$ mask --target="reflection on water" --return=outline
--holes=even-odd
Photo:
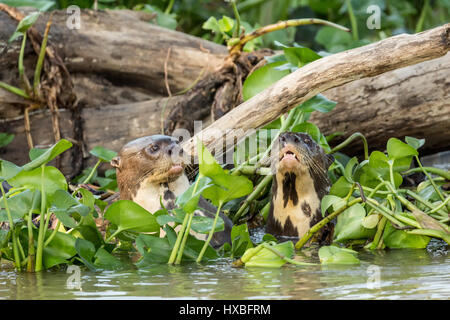
[[[279,269],[253,268],[232,268],[230,259],[221,259],[210,264],[200,265],[193,263],[180,266],[156,265],[148,270],[106,271],[95,273],[82,269],[81,274],[81,290],[65,288],[70,275],[64,271],[49,271],[35,274],[19,273],[4,268],[0,270],[0,299],[182,299],[450,299],[450,258],[447,245],[435,241],[425,250],[391,250],[372,252],[360,250],[359,257],[362,265],[350,266],[320,266],[302,267],[289,265]],[[368,288],[369,266],[379,266],[379,288],[372,289]],[[308,252],[316,257],[316,252]]]

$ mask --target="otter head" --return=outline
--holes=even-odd
[[[271,164],[273,172],[277,174],[284,175],[287,173],[291,173],[300,176],[308,173],[313,176],[320,175],[327,172],[329,166],[333,163],[334,159],[333,156],[326,154],[322,148],[306,133],[285,132],[280,135],[274,146]]]
[[[121,199],[131,199],[134,194],[142,183],[149,184],[159,184],[172,182],[183,174],[185,165],[182,159],[182,149],[179,145],[179,141],[171,137],[163,135],[154,135],[136,139],[126,144],[120,151],[118,156],[111,160],[111,165],[116,168],[117,178]]]

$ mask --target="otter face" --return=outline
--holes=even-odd
[[[135,186],[139,186],[141,182],[150,183],[169,183],[175,180],[183,174],[185,166],[182,157],[182,149],[179,145],[179,141],[171,137],[163,135],[154,135],[136,139],[126,144],[115,158],[111,161],[111,165],[116,168],[119,187],[122,186],[128,190],[119,190],[125,192],[129,191],[132,192]]]
[[[330,166],[333,160],[333,157],[325,154],[322,148],[306,133],[301,133],[285,132],[280,135],[274,146],[272,160],[272,168],[273,172],[281,174],[289,173],[293,173],[297,175],[305,174],[309,168],[313,167],[317,168],[319,167],[325,170]]]

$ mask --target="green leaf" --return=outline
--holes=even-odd
[[[351,186],[352,188],[352,183],[350,183],[346,180],[344,176],[341,176],[332,186],[330,189],[330,194],[341,198],[346,196],[350,190]]]
[[[218,24],[221,31],[226,33],[232,30],[234,25],[234,20],[231,18],[227,16],[223,16],[223,18],[218,21]]]
[[[117,156],[117,153],[113,151],[100,146],[96,146],[89,152],[103,162],[110,162],[113,158]]]
[[[94,265],[99,268],[109,270],[116,270],[124,268],[124,264],[117,258],[111,254],[103,248],[99,248],[96,253],[94,257]]]
[[[360,262],[356,256],[357,252],[349,249],[341,248],[334,246],[324,246],[320,248],[318,253],[321,264],[359,264]]]
[[[18,25],[15,32],[14,33],[10,38],[8,42],[11,42],[15,40],[19,37],[23,35],[28,29],[32,27],[32,26],[37,20],[40,14],[40,12],[35,12],[28,15],[21,20]]]
[[[39,157],[47,151],[49,149],[32,148],[29,152],[29,157],[31,161],[32,161]]]
[[[142,257],[135,265],[139,268],[144,268],[156,263],[168,263],[172,248],[167,238],[161,238],[144,234],[140,234],[136,240],[136,246],[138,250]]]
[[[326,195],[322,198],[321,205],[321,210],[322,216],[325,216],[325,212],[332,206],[334,207],[338,207],[338,208],[345,204],[345,200],[340,197],[333,195]]]
[[[367,229],[372,229],[376,227],[379,221],[379,215],[377,214],[371,214],[363,219],[361,224],[362,224],[363,227]]]
[[[316,35],[315,40],[320,44],[324,46],[327,51],[334,53],[341,51],[346,50],[352,41],[352,35],[348,32],[331,27],[327,26],[322,27]]]
[[[239,198],[249,194],[253,191],[253,185],[251,181],[244,176],[235,176],[223,173],[224,174],[217,175],[213,177],[213,181],[216,185],[211,186],[205,189],[202,193],[203,197],[207,199],[211,200],[214,205],[218,206],[222,203],[227,202],[233,199]]]
[[[288,70],[276,70],[275,68],[284,64],[284,62],[275,62],[273,63],[267,64],[260,68],[256,70],[247,77],[244,83],[242,88],[244,101],[248,100],[257,94],[270,86],[291,72]]]
[[[7,199],[8,206],[12,217],[15,222],[18,220],[22,219],[24,215],[29,213],[30,209],[37,210],[40,206],[40,192],[36,190],[26,190],[17,194],[13,195]],[[6,211],[3,209],[0,213],[0,222],[8,221],[8,217]],[[3,200],[0,196],[1,201],[0,204],[0,209],[4,205]]]
[[[6,180],[8,180],[14,177],[23,170],[23,169],[8,161],[0,159],[0,182]]]
[[[417,150],[413,147],[409,145],[404,143],[398,139],[396,138],[390,138],[387,143],[387,151],[389,158],[394,160],[418,155],[418,154]]]
[[[425,139],[419,139],[412,137],[406,136],[405,139],[406,143],[411,146],[416,150],[423,146],[425,143]]]
[[[301,67],[309,63],[318,59],[322,58],[322,56],[318,54],[314,51],[308,48],[299,46],[301,47],[289,47],[283,48],[285,56],[288,62],[289,62],[295,66],[300,67]]]
[[[17,188],[22,187],[33,189],[37,189],[41,191],[41,181],[42,169],[39,167],[30,171],[22,171],[13,178],[8,180],[8,183],[12,186]],[[52,194],[58,190],[67,190],[68,186],[66,180],[64,176],[59,170],[54,167],[46,166],[44,169],[44,188],[46,194]]]
[[[334,241],[339,242],[344,242],[350,240],[367,239],[374,235],[375,230],[363,227],[362,223],[365,218],[366,214],[364,207],[360,204],[355,204],[340,214],[337,218],[337,222],[335,227],[334,236],[335,237]]]
[[[45,0],[2,0],[1,2],[14,7],[33,7],[40,10],[41,11],[47,11],[51,9],[56,9],[56,3],[55,1]]]
[[[200,177],[196,178],[201,180],[198,181],[196,193],[194,195],[193,193],[196,183],[191,184],[189,188],[179,196],[177,197],[176,201],[176,205],[184,210],[185,212],[190,213],[194,212],[197,208],[198,202],[202,193],[204,189],[208,187],[211,181],[211,179],[207,177]]]
[[[250,238],[250,236],[248,230],[247,224],[243,224],[239,225],[235,225],[233,226],[231,231],[232,249],[232,258],[234,258],[242,256],[247,249],[252,248],[253,248],[253,244]]]
[[[304,102],[298,107],[297,108],[302,111],[310,113],[308,112],[318,111],[324,113],[326,113],[334,109],[334,108],[337,104],[337,102],[331,100],[321,94],[319,94],[314,97]]]
[[[153,215],[143,208],[136,203],[130,200],[118,200],[111,205],[106,211],[105,218],[118,227],[118,230],[122,231],[127,230],[131,230],[137,232],[159,232],[160,227]]]
[[[401,248],[422,249],[426,248],[431,238],[427,236],[421,235],[409,234],[402,230],[396,230],[388,220],[383,235],[383,243],[389,248]]]
[[[96,252],[95,250],[95,246],[89,241],[79,238],[77,238],[74,245],[76,252],[79,256],[84,264],[92,271],[96,271],[97,269],[93,262],[94,257]]]
[[[15,136],[14,134],[4,133],[0,133],[0,148],[5,146],[9,144],[13,140]]]
[[[210,30],[216,33],[220,33],[220,27],[219,23],[215,17],[213,16],[212,16],[208,18],[208,20],[203,23],[202,28],[206,30]]]
[[[224,171],[220,165],[216,161],[214,157],[198,138],[197,143],[198,156],[199,166],[199,172],[201,176],[208,177],[212,179],[216,176],[224,174]]]
[[[62,223],[65,226],[71,228],[77,228],[77,222],[70,216],[75,213],[81,216],[87,216],[91,209],[81,203],[70,195],[67,191],[62,190],[58,190],[50,196],[50,211],[52,211]]]
[[[46,164],[55,158],[60,154],[68,149],[72,147],[72,143],[67,140],[63,139],[59,141],[50,148],[45,151],[45,152],[35,159],[22,167],[24,171],[30,171],[45,164]]]
[[[246,252],[241,258],[244,263],[246,267],[257,267],[278,268],[284,265],[287,262],[272,251],[266,248],[263,248],[256,252],[257,248],[252,248],[254,249],[249,249],[250,255]],[[288,258],[292,258],[294,251],[294,246],[292,241],[287,241],[285,242],[271,245],[272,248]],[[247,257],[250,256],[250,258]]]

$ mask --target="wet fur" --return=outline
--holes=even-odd
[[[271,161],[274,174],[271,204],[267,224],[267,232],[280,237],[302,237],[308,229],[322,219],[320,204],[323,197],[329,192],[330,182],[327,174],[328,168],[334,160],[332,156],[325,154],[321,147],[314,142],[309,135],[302,133],[283,133],[275,146]],[[290,167],[285,168],[280,161],[280,154],[284,149],[294,154],[299,161],[293,166],[291,161]],[[328,225],[316,235],[315,240],[321,242],[330,240],[332,233],[332,226]]]
[[[180,154],[182,149],[178,147],[178,141],[168,136],[157,135],[137,139],[130,142],[123,147],[118,156],[110,163],[116,168],[117,178],[120,195],[120,199],[125,200],[131,200],[139,204],[148,211],[153,213],[161,209],[161,201],[166,209],[175,209],[175,199],[189,188],[189,181],[187,177],[184,173],[184,165]],[[210,244],[214,247],[219,247],[226,242],[231,243],[231,229],[233,225],[230,219],[221,212],[220,217],[225,221],[225,231],[215,232]],[[195,211],[195,215],[206,216],[214,219],[216,208],[201,197],[198,206],[203,209]],[[183,171],[178,174],[169,174],[169,170],[175,165],[182,165]],[[201,234],[197,234],[191,231],[197,238],[205,240],[207,235]],[[158,145],[159,152],[152,152],[148,149],[154,145]],[[172,157],[172,152],[177,152],[179,156]],[[164,236],[164,231],[161,229],[161,236]]]

